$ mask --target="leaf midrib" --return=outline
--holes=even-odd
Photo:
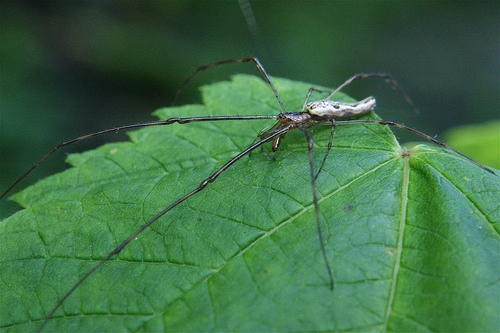
[[[402,186],[401,197],[401,204],[399,218],[399,223],[398,240],[396,250],[396,256],[392,274],[390,291],[386,309],[386,313],[383,326],[383,331],[387,332],[388,327],[393,308],[394,299],[395,297],[399,270],[401,266],[402,251],[403,249],[404,233],[406,224],[408,201],[408,195],[410,180],[410,157],[404,157]]]

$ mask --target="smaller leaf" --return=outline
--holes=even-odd
[[[497,120],[484,123],[457,127],[449,130],[444,135],[446,142],[451,146],[472,158],[484,164],[500,170],[500,120]]]

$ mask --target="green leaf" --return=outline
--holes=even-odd
[[[499,328],[500,224],[500,178],[445,149],[419,145],[408,151],[403,150],[387,127],[376,124],[338,125],[329,159],[317,180],[323,236],[336,284],[332,292],[316,231],[306,144],[302,132],[290,132],[273,160],[258,151],[239,160],[212,184],[165,215],[81,284],[49,321],[43,331],[413,331],[495,331]],[[0,323],[5,331],[36,332],[55,305],[76,282],[138,228],[183,195],[197,187],[200,182],[253,142],[258,132],[273,122],[261,121],[226,121],[153,127],[130,132],[131,142],[110,144],[67,158],[74,167],[35,184],[14,197],[26,208],[1,222]],[[204,104],[158,110],[156,114],[163,119],[174,116],[278,114],[276,100],[266,83],[255,77],[239,75],[231,80],[202,88]],[[274,80],[288,110],[300,110],[309,85],[281,79]],[[318,126],[312,130],[315,141],[315,166],[320,165],[332,127]]]
[[[456,127],[446,132],[444,136],[448,144],[449,144],[463,153],[480,162],[498,169],[500,166],[500,119],[479,124]]]

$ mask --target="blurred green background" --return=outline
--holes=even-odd
[[[431,135],[439,135],[448,129],[459,125],[480,123],[499,118],[500,6],[498,1],[250,1],[260,34],[258,38],[253,38],[237,1],[1,1],[0,9],[0,190],[4,189],[60,141],[106,128],[138,122],[152,121],[151,111],[170,104],[173,95],[184,79],[198,66],[216,61],[253,55],[258,57],[271,75],[335,87],[355,73],[380,71],[394,74],[420,110],[420,115],[415,115],[398,94],[380,80],[372,79],[360,81],[347,88],[346,92],[359,99],[374,94],[378,100],[378,112],[383,118],[404,123]],[[178,104],[199,101],[198,86],[228,78],[231,74],[244,72],[259,74],[252,64],[232,64],[201,73],[183,92]],[[112,134],[64,150],[45,163],[18,187],[14,193],[41,178],[66,168],[64,158],[70,152],[82,151],[106,142],[126,139],[125,134]],[[0,216],[5,217],[17,208],[13,203],[1,202]],[[397,132],[405,140],[420,140],[412,136]]]

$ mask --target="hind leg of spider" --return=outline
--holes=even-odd
[[[313,87],[311,87],[308,92],[302,108],[302,112],[304,112],[307,104],[309,101],[311,95],[315,90],[315,92],[324,93],[329,92],[324,90],[323,90]]]
[[[384,125],[388,125],[396,127],[410,131],[438,145],[448,149],[454,152],[463,157],[487,171],[497,176],[499,176],[495,171],[471,158],[455,149],[444,143],[424,133],[404,125],[390,121],[378,120],[348,120],[346,121],[337,122],[337,124],[345,124],[366,123],[379,124]]]
[[[348,85],[354,81],[358,79],[372,77],[377,77],[382,78],[391,83],[393,87],[395,87],[403,97],[408,104],[412,107],[416,114],[420,114],[418,110],[408,95],[401,87],[391,74],[385,73],[360,73],[355,75],[348,79],[332,92],[326,99],[327,100],[331,99],[333,96],[343,88]]]
[[[329,278],[329,284],[332,291],[334,288],[334,280],[330,265],[328,259],[326,252],[325,245],[322,232],[321,224],[319,212],[319,204],[317,194],[317,190],[316,186],[314,169],[313,152],[313,139],[311,135],[307,129],[302,130],[306,137],[308,142],[308,150],[310,169],[312,189],[313,195],[313,199],[318,236],[320,244],[322,254],[328,274]]]
[[[325,154],[321,164],[317,172],[314,177],[315,181],[317,179],[324,166],[327,159],[329,153],[331,149],[332,145],[333,138],[336,124],[335,119],[331,119],[332,127],[332,128],[329,141],[328,143],[327,150]]]

